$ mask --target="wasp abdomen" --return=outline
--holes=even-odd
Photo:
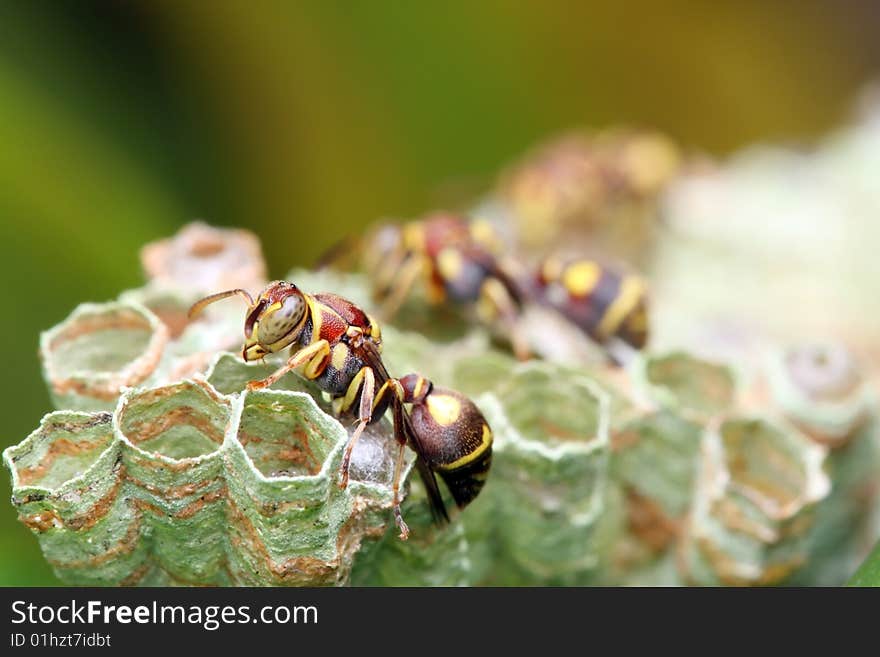
[[[412,425],[420,444],[420,452],[428,464],[446,483],[456,503],[460,508],[465,506],[477,496],[484,484],[491,465],[493,435],[491,429],[480,411],[471,400],[456,391],[434,386],[424,379],[415,375],[410,375],[402,380],[409,402],[413,404],[411,414]]]
[[[458,507],[463,508],[467,505],[477,496],[484,486],[491,465],[492,455],[491,445],[477,454],[474,459],[470,461],[465,465],[450,470],[440,469],[437,472],[447,485]]]
[[[538,270],[533,289],[536,300],[554,308],[598,342],[603,343],[612,337],[617,337],[637,349],[643,348],[648,340],[647,295],[644,283],[639,276],[617,271],[592,260],[578,260],[562,262],[555,258],[549,258]]]

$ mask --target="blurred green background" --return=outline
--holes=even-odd
[[[20,441],[50,408],[36,356],[38,333],[61,320],[81,301],[108,299],[142,282],[137,250],[144,242],[168,235],[193,218],[252,228],[262,239],[272,275],[311,261],[326,247],[381,216],[407,216],[475,194],[490,184],[497,170],[537,140],[575,125],[604,126],[622,122],[658,126],[690,147],[719,155],[755,141],[809,141],[845,121],[856,94],[880,69],[880,45],[873,32],[880,10],[860,2],[613,3],[524,1],[399,2],[392,1],[259,3],[229,2],[76,3],[4,2],[0,8],[0,272],[4,285],[5,321],[0,325],[7,375],[0,380],[4,418],[2,447]],[[28,530],[16,522],[11,504],[0,504],[0,585],[42,585],[56,582]],[[3,497],[11,493],[3,473]]]

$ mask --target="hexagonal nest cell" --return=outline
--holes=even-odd
[[[216,450],[223,444],[225,428],[230,419],[229,403],[222,401],[206,387],[190,382],[176,384],[134,393],[125,399],[118,413],[118,420],[121,433],[134,445],[145,451],[176,460],[194,458],[206,455]]]
[[[824,475],[815,471],[815,459],[810,460],[811,446],[804,440],[797,440],[797,434],[783,431],[769,423],[758,419],[735,419],[724,422],[719,431],[721,438],[725,467],[730,476],[729,487],[746,497],[770,517],[781,518],[789,516],[816,497],[814,478],[824,481]]]
[[[267,398],[258,394],[248,394],[241,415],[237,437],[254,466],[266,477],[276,477],[313,476],[318,474],[335,445],[315,424],[308,419],[308,414],[303,412],[303,399],[295,396],[287,398]]]
[[[736,400],[736,382],[731,371],[723,365],[712,363],[681,352],[674,352],[668,354],[649,356],[642,361],[642,383],[648,387],[647,394],[663,406],[673,406],[691,417],[703,420],[732,407]]]
[[[143,383],[157,368],[168,338],[168,329],[161,321],[144,308],[134,304],[112,302],[103,304],[82,304],[62,323],[41,335],[40,354],[46,376],[57,407],[78,410],[112,410],[123,387]]]
[[[259,241],[251,231],[239,229],[222,229],[213,227],[201,222],[193,222],[183,227],[175,236],[146,245],[141,252],[142,267],[150,279],[159,283],[186,289],[206,292],[238,287],[249,288],[262,286],[266,277],[266,270]]]
[[[557,445],[565,443],[591,443],[601,434],[600,426],[604,413],[598,390],[588,378],[559,366],[538,362],[533,362],[513,368],[512,374],[498,388],[498,396],[502,401],[505,414],[515,429],[526,439],[532,439],[550,445]]]
[[[26,441],[9,451],[9,461],[12,467],[15,486],[31,486],[55,491],[71,480],[80,476],[90,468],[113,442],[113,436],[110,413],[91,414],[70,412],[57,412],[47,416],[40,426]]]

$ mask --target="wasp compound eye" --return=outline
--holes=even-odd
[[[268,345],[279,341],[296,328],[301,321],[306,311],[306,302],[300,294],[294,294],[285,298],[282,302],[274,304],[263,311],[258,318],[259,323],[260,341],[264,344]]]

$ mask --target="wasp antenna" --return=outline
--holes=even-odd
[[[254,302],[252,296],[244,289],[237,288],[213,294],[206,297],[194,303],[190,308],[188,312],[188,318],[192,319],[199,315],[205,307],[215,302],[237,294],[243,296],[248,302],[249,306],[253,306]]]

